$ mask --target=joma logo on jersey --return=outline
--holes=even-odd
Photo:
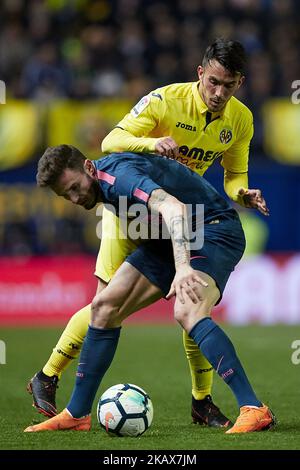
[[[231,141],[232,137],[232,131],[228,129],[222,129],[222,131],[220,133],[220,139],[221,143],[226,144],[227,144]]]
[[[179,128],[185,129],[191,131],[195,132],[197,130],[195,126],[189,125],[181,122],[177,122],[176,127]]]

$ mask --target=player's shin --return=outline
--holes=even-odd
[[[81,348],[87,331],[91,315],[91,303],[80,310],[72,316],[67,325],[47,362],[43,368],[44,374],[50,377],[56,375],[59,379],[62,373],[79,354]]]
[[[207,395],[211,395],[212,391],[213,373],[213,369],[211,365],[206,358],[202,353],[197,344],[188,335],[185,330],[183,333],[183,342],[190,370],[192,382],[192,393],[193,397],[197,400],[203,400]]]
[[[195,324],[189,333],[189,335],[195,342],[220,376],[226,382],[233,392],[237,400],[239,407],[247,405],[254,406],[261,406],[262,404],[257,398],[251,386],[244,370],[237,355],[233,345],[223,330],[212,320],[206,317]]]
[[[102,379],[109,367],[113,359],[117,346],[121,328],[97,328],[89,326],[87,335],[84,341],[78,365],[75,386],[69,403],[67,409],[73,417],[78,418],[87,415],[91,412],[92,405],[99,386]]]

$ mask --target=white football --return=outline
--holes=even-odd
[[[118,384],[111,387],[105,391],[98,402],[97,411],[97,418],[100,425],[106,432],[120,436],[137,437],[144,433],[151,425],[153,417],[153,406],[150,397],[142,388],[132,384]]]

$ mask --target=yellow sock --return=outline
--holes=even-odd
[[[90,321],[91,313],[91,303],[80,310],[72,316],[67,325],[60,338],[43,370],[46,375],[51,376],[56,375],[60,378],[62,373],[79,354],[83,342],[88,329],[88,325]]]
[[[192,394],[195,399],[198,400],[204,399],[206,395],[211,395],[212,386],[213,378],[213,369],[211,365],[204,356],[195,343],[192,338],[189,337],[187,333],[183,330],[183,342],[184,346],[190,369],[191,376],[192,382]]]

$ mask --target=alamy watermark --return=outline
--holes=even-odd
[[[0,80],[0,104],[5,104],[6,102],[6,86],[4,81]]]
[[[299,365],[300,363],[300,340],[294,340],[291,345],[291,348],[295,350],[292,354],[291,357],[291,362],[295,365]]]
[[[300,104],[300,80],[294,80],[292,83],[291,88],[295,90],[292,94],[291,97],[291,101],[292,103],[297,105]]]
[[[156,212],[150,210],[143,204],[138,203],[128,206],[128,198],[120,195],[118,203],[118,209],[114,206],[110,204],[105,204],[106,209],[114,213],[118,218],[119,223],[110,228],[110,239],[116,239],[147,240],[167,240],[171,238],[167,225],[160,215]],[[203,247],[204,239],[204,204],[186,204],[186,223],[184,229],[184,238],[189,241],[190,246],[190,250],[198,250]],[[96,228],[97,237],[101,240],[102,234],[102,207],[99,205],[95,214],[101,218]]]
[[[4,341],[0,340],[0,365],[6,364],[6,345]]]

